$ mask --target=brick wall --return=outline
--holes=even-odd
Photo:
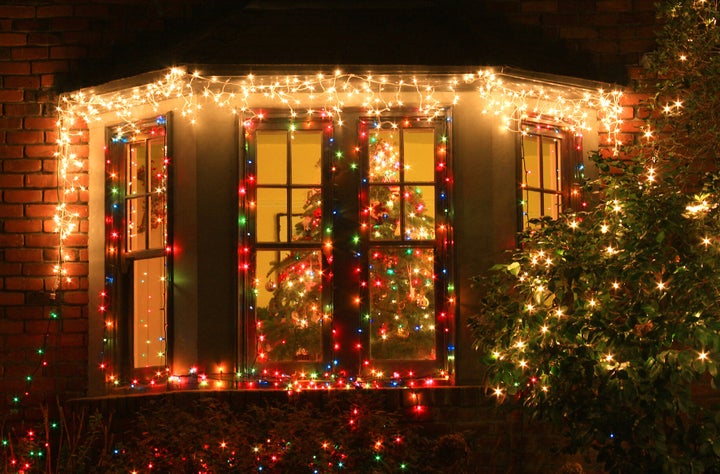
[[[80,217],[79,229],[62,247],[71,280],[57,287],[58,237],[53,219],[58,201],[55,114],[59,91],[75,84],[87,85],[84,78],[92,76],[94,59],[107,61],[112,55],[186,24],[200,12],[206,17],[223,1],[159,0],[59,1],[19,1],[0,6],[0,223],[2,230],[0,237],[0,412],[25,417],[43,401],[53,404],[56,393],[66,398],[84,394],[87,376],[87,328],[88,306],[98,298],[87,293],[87,192],[77,192],[66,199]],[[616,68],[636,62],[642,52],[652,47],[652,0],[563,1],[559,0],[516,1],[485,1],[487,9],[515,24],[532,26],[545,35],[562,40],[576,50],[587,52],[597,65]],[[85,159],[87,151],[80,140],[75,145],[81,159]],[[631,116],[637,112],[631,99],[626,105]],[[128,65],[127,75],[136,73],[137,64]]]

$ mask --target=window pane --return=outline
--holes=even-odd
[[[559,158],[558,153],[557,140],[546,137],[542,137],[543,171],[543,188],[549,190],[559,191],[559,182],[558,178],[559,172]]]
[[[293,361],[302,360],[315,361],[320,360],[322,353],[321,341],[323,320],[321,304],[322,264],[320,251],[261,251],[256,252],[256,276],[255,287],[257,326],[257,348],[259,361]]]
[[[127,233],[126,239],[128,252],[142,250],[146,249],[147,215],[147,197],[127,199],[127,225],[126,229]]]
[[[297,188],[292,190],[292,205],[294,228],[292,237],[293,241],[320,241],[322,234],[321,218],[322,202],[321,189],[316,188],[312,189]]]
[[[296,131],[291,142],[292,172],[292,182],[294,185],[301,184],[320,184],[321,180],[322,131]]]
[[[434,186],[410,186],[404,188],[404,194],[403,194],[405,214],[405,240],[423,240],[434,239],[435,235],[434,223],[435,219],[434,192]]]
[[[369,223],[371,225],[370,234],[371,240],[396,240],[401,239],[400,217],[401,209],[400,186],[371,186],[369,192],[369,214],[370,218]]]
[[[370,290],[370,342],[371,358],[376,359],[426,360],[435,358],[435,322],[434,253],[432,249],[392,248],[373,248],[370,252],[369,282]]]
[[[149,141],[150,149],[149,161],[150,163],[150,177],[151,185],[147,192],[156,193],[165,193],[165,150],[164,139],[160,138]]]
[[[399,131],[385,130],[373,130],[369,140],[369,178],[370,182],[399,182],[401,161],[400,156],[400,148],[398,139]]]
[[[134,367],[144,367],[161,366],[165,365],[165,305],[166,299],[165,286],[165,257],[152,258],[134,261],[133,266],[134,281],[133,286],[133,307],[134,323],[133,327],[134,339]]]
[[[559,217],[560,205],[560,195],[556,194],[548,194],[550,193],[544,195],[544,201],[545,207],[543,215],[556,219]]]
[[[405,169],[405,181],[419,181],[430,182],[434,181],[435,164],[434,163],[435,139],[435,129],[424,128],[422,129],[408,129],[404,130],[403,141],[403,150]]]
[[[257,202],[256,206],[257,210],[257,242],[286,242],[288,239],[288,220],[287,193],[286,189],[261,188],[257,190]]]
[[[257,173],[257,180],[258,184],[287,184],[287,132],[275,130],[259,130],[256,134],[256,147],[257,155],[256,159]]]
[[[537,137],[532,135],[524,138],[523,141],[523,153],[524,158],[523,165],[523,176],[524,182],[528,187],[539,188],[540,186],[540,170],[539,163],[540,159],[538,151]]]
[[[165,247],[166,239],[166,202],[164,193],[158,193],[150,195],[151,210],[149,226],[149,248],[160,249]]]
[[[526,197],[524,209],[526,214],[525,219],[526,224],[528,220],[537,218],[541,217],[542,213],[541,202],[541,193],[534,191],[526,191]]]
[[[126,195],[135,195],[147,193],[147,149],[144,142],[142,143],[134,143],[129,146],[129,156],[127,162],[127,180]]]

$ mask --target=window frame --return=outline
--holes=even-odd
[[[115,380],[141,380],[145,382],[155,379],[159,371],[164,375],[167,368],[172,365],[173,313],[172,281],[173,269],[172,265],[173,229],[173,199],[171,155],[172,151],[172,112],[166,113],[138,121],[131,131],[119,126],[106,127],[107,156],[105,170],[105,273],[109,291],[104,291],[104,307],[110,312],[106,315],[104,340],[115,342],[103,356],[112,360],[115,372],[109,376]],[[128,194],[127,173],[129,147],[144,141],[149,158],[149,141],[156,139],[151,136],[151,130],[158,127],[163,128],[164,208],[164,241],[162,246],[150,248],[149,234],[146,238],[145,248],[138,250],[129,250],[128,225],[129,202],[135,199],[144,199],[148,210],[154,192],[148,187],[142,194]],[[159,258],[164,258],[164,290],[165,300],[163,304],[164,364],[141,366],[135,366],[134,262]],[[146,181],[151,183],[149,166],[146,171]]]
[[[582,148],[582,137],[579,137],[567,130],[561,125],[541,118],[523,120],[521,124],[522,131],[519,135],[518,144],[518,163],[517,168],[518,184],[517,188],[518,200],[518,208],[517,225],[519,232],[533,228],[528,221],[532,217],[527,217],[524,206],[527,199],[528,191],[538,193],[542,196],[551,195],[558,196],[560,201],[560,208],[557,213],[558,217],[567,210],[580,210],[582,198],[580,188],[580,183],[583,179]],[[558,149],[560,153],[559,164],[561,168],[558,174],[559,189],[551,189],[544,187],[542,180],[540,186],[533,187],[526,185],[525,145],[529,136],[537,137],[536,141],[545,138],[551,138],[559,142]],[[544,208],[541,203],[541,218],[549,217],[544,213]],[[538,144],[538,150],[542,150],[542,146]],[[541,173],[544,166],[540,166]]]
[[[294,124],[302,131],[303,121],[288,116],[286,111],[268,111],[267,115],[278,119],[240,119],[239,220],[239,319],[240,373],[276,379],[289,378],[288,373],[308,373],[313,371],[325,380],[352,381],[375,378],[383,371],[385,378],[392,377],[391,385],[397,385],[407,378],[441,378],[448,381],[453,372],[455,327],[454,280],[452,220],[452,195],[451,110],[447,109],[445,115],[431,119],[411,113],[397,115],[397,120],[407,123],[406,128],[429,127],[436,129],[436,138],[444,137],[442,162],[437,151],[433,157],[436,168],[434,176],[435,237],[427,240],[373,241],[361,232],[361,224],[365,218],[362,212],[369,184],[367,179],[368,148],[362,132],[373,119],[359,110],[343,110],[343,127],[327,117],[314,117],[328,133],[323,148],[322,181],[322,229],[330,229],[330,244],[323,238],[323,308],[330,308],[330,324],[323,324],[323,357],[321,361],[282,361],[255,363],[257,336],[252,290],[255,279],[255,249],[287,248],[290,241],[273,244],[258,244],[253,237],[256,231],[251,202],[255,201],[256,187],[253,183],[255,153],[252,134],[256,130],[281,128],[286,130]],[[391,248],[421,247],[433,250],[435,277],[435,358],[430,360],[371,360],[370,355],[370,334],[362,316],[367,310],[369,289],[363,283],[368,277],[367,249],[377,246]],[[317,248],[319,243],[298,243],[296,248]]]

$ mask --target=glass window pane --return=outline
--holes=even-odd
[[[405,240],[423,240],[434,239],[435,235],[435,219],[434,186],[409,186],[404,188],[403,194],[405,214]]]
[[[559,167],[558,144],[557,140],[547,137],[542,137],[542,144],[543,180],[543,189],[550,190],[559,191],[559,182],[558,178],[559,172]]]
[[[263,188],[257,189],[256,218],[257,242],[286,242],[288,239],[288,221],[287,192],[285,189]]]
[[[318,185],[321,181],[322,131],[296,131],[291,142],[292,174],[292,181],[293,185],[303,184],[308,185]]]
[[[526,186],[536,188],[540,187],[540,170],[539,163],[540,157],[538,151],[538,141],[536,136],[526,136],[523,141],[523,151],[524,155],[523,170],[522,169],[524,183]]]
[[[372,130],[369,140],[369,178],[370,182],[399,182],[401,161],[399,139],[399,131],[385,130]]]
[[[287,184],[287,132],[275,130],[259,130],[256,134],[256,147],[257,155],[256,159],[257,175],[257,180],[258,184]]]
[[[149,149],[150,177],[151,185],[147,192],[156,193],[165,193],[165,171],[165,150],[164,139],[160,138],[149,141]]]
[[[545,207],[543,215],[548,216],[554,219],[558,219],[561,204],[560,195],[556,194],[548,194],[550,193],[544,195],[544,201]]]
[[[127,178],[126,195],[132,195],[143,194],[147,192],[147,150],[144,142],[142,143],[134,143],[129,146],[128,151],[129,155],[127,161],[127,168],[126,170]]]
[[[316,361],[322,358],[322,327],[323,321],[321,303],[322,272],[320,251],[267,251],[261,250],[256,252],[256,271],[255,290],[257,323],[257,355],[259,361]]]
[[[370,350],[372,359],[426,360],[435,358],[435,322],[434,253],[432,249],[394,248],[372,248],[370,252],[369,282],[370,290]]]
[[[525,204],[526,220],[538,218],[542,216],[541,199],[541,193],[533,191],[528,191],[526,194],[526,200]]]
[[[369,194],[369,214],[370,236],[371,240],[397,240],[402,238],[400,223],[401,203],[400,186],[379,186],[375,185],[370,187]]]
[[[419,181],[430,182],[434,181],[435,164],[434,163],[435,141],[435,130],[430,128],[423,128],[421,129],[408,129],[404,130],[403,139],[403,150],[405,170],[405,181]]]
[[[165,247],[166,239],[166,210],[166,202],[164,193],[155,193],[150,195],[151,208],[149,225],[149,248],[160,249]]]
[[[127,233],[126,239],[127,245],[127,251],[136,251],[146,249],[147,215],[147,197],[127,199],[127,225],[126,229]]]
[[[294,188],[292,192],[292,209],[293,215],[292,222],[294,223],[293,236],[293,241],[320,241],[322,236],[322,202],[321,189]]]
[[[134,367],[140,367],[165,366],[165,306],[166,302],[165,281],[165,257],[158,257],[149,259],[135,260],[133,264],[133,301]]]

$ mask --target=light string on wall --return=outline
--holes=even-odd
[[[113,92],[95,93],[91,90],[84,90],[62,96],[58,108],[58,152],[59,201],[55,218],[60,250],[55,271],[58,291],[70,282],[64,263],[62,248],[68,237],[78,231],[79,209],[74,204],[86,188],[81,176],[87,172],[87,160],[75,150],[75,145],[86,142],[87,127],[97,122],[119,123],[114,132],[119,136],[137,132],[138,122],[147,117],[136,115],[138,108],[158,113],[164,112],[168,101],[174,101],[172,106],[181,118],[196,123],[203,108],[213,106],[250,119],[264,117],[264,108],[258,104],[275,104],[287,109],[292,117],[330,117],[337,126],[343,126],[343,111],[349,107],[360,107],[366,115],[375,117],[379,124],[396,111],[410,109],[431,121],[442,115],[447,107],[458,103],[461,93],[475,91],[484,102],[482,113],[497,116],[506,130],[519,132],[522,120],[529,117],[542,117],[560,124],[577,136],[591,129],[596,120],[608,135],[611,145],[617,146],[621,120],[620,92],[559,85],[551,82],[514,76],[490,69],[464,74],[409,75],[405,77],[395,74],[361,75],[344,73],[340,71],[310,75],[285,75],[205,76],[198,72],[190,73],[181,68],[171,68],[159,79],[140,86]]]

